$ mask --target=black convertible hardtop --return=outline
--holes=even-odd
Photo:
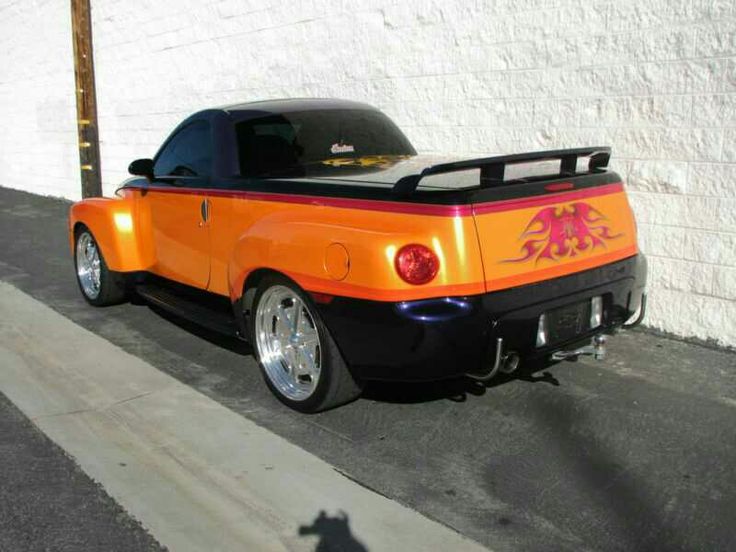
[[[405,154],[398,155],[348,156],[341,154],[285,170],[253,176],[242,175],[240,171],[236,125],[282,116],[285,120],[292,114],[338,110],[381,113],[378,109],[366,103],[340,99],[318,98],[293,98],[256,101],[229,105],[200,111],[185,119],[172,133],[197,120],[205,120],[211,124],[214,149],[212,186],[221,188],[351,197],[367,197],[401,201],[441,203],[465,203],[546,194],[544,185],[565,180],[573,182],[576,188],[595,186],[621,181],[619,177],[606,169],[610,158],[610,148],[602,146],[499,155],[472,159],[416,153],[410,143]]]

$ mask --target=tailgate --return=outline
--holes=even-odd
[[[427,176],[474,170],[479,172],[478,186],[468,190],[482,258],[486,291],[505,289],[579,272],[630,257],[637,253],[635,222],[620,178],[614,173],[606,170],[611,154],[609,146],[544,151],[466,160],[429,166],[419,173],[403,177],[396,182],[392,191],[397,197],[410,198]]]
[[[482,255],[487,291],[499,290],[549,279],[585,270],[626,258],[637,253],[635,222],[622,184],[614,183],[560,193],[473,204],[473,213]]]

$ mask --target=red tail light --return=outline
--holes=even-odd
[[[439,260],[436,254],[432,250],[425,246],[420,244],[409,244],[401,248],[397,253],[395,257],[395,268],[398,274],[405,282],[415,285],[419,285],[427,283],[435,277],[439,269]]]

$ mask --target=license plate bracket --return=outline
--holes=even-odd
[[[546,320],[548,340],[549,344],[559,343],[586,333],[590,329],[591,309],[591,302],[589,300],[574,303],[553,309],[546,313]]]

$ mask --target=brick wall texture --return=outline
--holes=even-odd
[[[405,131],[419,150],[467,154],[509,152],[591,145],[612,145],[614,152],[613,168],[624,177],[637,215],[642,249],[648,254],[651,269],[649,327],[736,347],[736,3],[732,0],[509,0],[487,1],[204,0],[92,1],[104,190],[109,195],[126,176],[126,165],[134,158],[151,156],[174,125],[190,112],[208,106],[275,97],[313,96],[350,98],[369,102],[386,111]],[[0,3],[0,115],[5,125],[0,137],[0,184],[44,194],[78,198],[79,186],[75,131],[73,70],[68,1]]]

